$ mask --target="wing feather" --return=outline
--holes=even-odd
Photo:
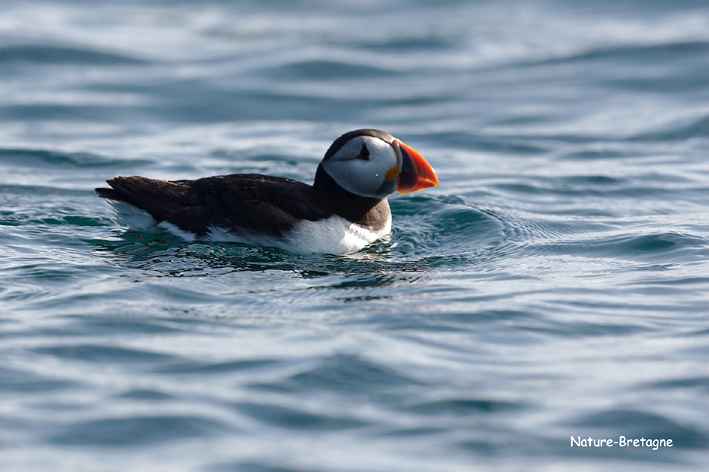
[[[318,197],[312,186],[290,179],[252,174],[234,174],[223,176],[209,177],[196,180],[165,181],[136,176],[115,178],[107,181],[112,188],[100,188],[95,190],[101,197],[124,202],[145,210],[158,221],[167,221],[182,229],[201,235],[206,234],[212,226],[220,226],[237,233],[245,230],[254,233],[265,233],[278,238],[302,219],[313,221],[328,217],[333,214],[329,206]]]

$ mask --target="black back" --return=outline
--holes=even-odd
[[[223,227],[231,231],[244,230],[253,233],[265,233],[278,238],[302,219],[314,221],[333,215],[329,209],[317,204],[312,186],[289,179],[251,174],[235,174],[231,175],[204,178],[192,181],[165,181],[136,176],[115,178],[108,181],[111,189],[100,188],[95,190],[100,196],[124,202],[145,210],[158,221],[167,221],[184,230],[204,236],[212,225]]]

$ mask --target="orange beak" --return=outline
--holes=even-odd
[[[402,194],[408,194],[428,188],[438,186],[439,182],[434,170],[426,160],[416,151],[396,138],[392,144],[397,155],[398,165],[398,169],[391,168],[392,175],[388,172],[386,177],[394,177],[397,173],[392,171],[398,171],[397,191]]]

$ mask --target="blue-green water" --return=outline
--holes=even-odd
[[[0,467],[1,471],[225,471],[252,472],[407,471],[706,470],[709,465],[709,11],[706,2],[454,1],[232,2],[164,1],[90,2],[5,2],[0,5]],[[394,229],[390,239],[349,257],[299,256],[269,248],[184,242],[167,234],[129,233],[92,189],[117,174],[179,179],[238,172],[266,173],[312,182],[316,166],[334,137],[362,126],[384,129],[420,151],[436,169],[442,185],[410,196],[393,196]],[[673,447],[571,447],[571,437],[672,439]]]

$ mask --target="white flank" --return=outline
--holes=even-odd
[[[382,230],[376,233],[338,216],[334,216],[323,220],[317,221],[303,220],[280,240],[266,235],[259,235],[247,232],[235,233],[220,227],[212,226],[204,239],[208,241],[221,242],[234,242],[252,245],[275,247],[299,254],[321,253],[330,254],[345,254],[355,252],[391,233],[391,217]],[[108,200],[113,206],[126,225],[133,229],[147,231],[166,231],[187,241],[194,241],[199,238],[193,233],[183,230],[173,224],[164,221],[159,223],[149,214],[143,210],[123,202]]]
[[[165,221],[161,221],[156,227],[167,231],[172,234],[185,240],[191,242],[197,240],[196,234],[192,232],[184,230],[173,224]]]
[[[288,247],[283,248],[291,251],[301,253],[315,253],[344,254],[358,251],[391,232],[391,218],[383,229],[376,233],[337,216],[326,219],[315,222],[305,220],[298,224],[288,236]]]
[[[219,227],[211,227],[208,239],[212,241],[231,242],[236,242],[254,245],[277,247],[292,252],[302,254],[320,253],[333,254],[344,254],[358,251],[391,232],[391,218],[382,230],[376,233],[337,216],[334,216],[324,220],[316,221],[303,220],[281,240],[264,235],[242,234],[235,234]]]
[[[133,229],[140,230],[147,230],[152,228],[158,223],[150,214],[143,210],[127,203],[109,199],[106,200],[111,204],[123,223]]]

